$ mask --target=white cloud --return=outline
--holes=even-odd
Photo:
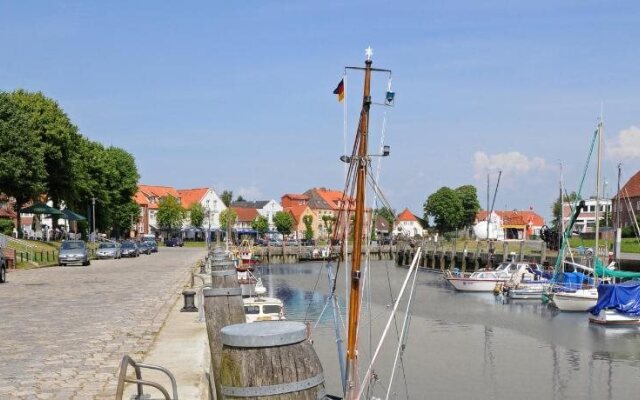
[[[625,159],[640,158],[640,130],[637,126],[632,126],[619,132],[617,138],[612,141],[608,148],[608,152],[612,158]]]
[[[549,169],[544,159],[539,157],[534,157],[530,158],[523,154],[517,151],[508,152],[489,155],[479,151],[474,154],[474,178],[478,180],[484,179],[487,173],[495,171],[502,170],[504,178],[512,177],[518,175],[522,175],[534,171],[540,171]]]

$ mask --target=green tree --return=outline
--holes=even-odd
[[[456,228],[468,227],[474,224],[477,214],[480,209],[480,204],[477,195],[477,190],[475,186],[471,185],[464,185],[455,189],[456,194],[461,201],[463,209],[463,217],[461,221],[461,225]]]
[[[120,237],[131,229],[133,223],[137,221],[139,214],[139,208],[133,200],[133,197],[137,190],[137,184],[139,179],[139,175],[134,157],[125,150],[115,147],[108,147],[102,151],[104,169],[101,177],[107,196],[103,201],[101,210],[104,231],[111,229],[116,237]]]
[[[28,116],[19,105],[8,93],[0,92],[0,192],[16,199],[16,211],[20,210],[28,200],[37,199],[45,190],[48,176],[44,160],[44,150],[38,135],[29,128]],[[21,234],[21,216],[19,212],[17,218],[19,236]]]
[[[237,202],[242,202],[246,201],[243,197],[242,195],[238,195],[238,197],[236,199]]]
[[[232,191],[224,190],[221,195],[220,197],[225,206],[228,207],[230,206],[233,196],[233,192]]]
[[[325,230],[327,232],[327,236],[331,235],[333,231],[333,226],[336,218],[330,215],[322,215],[321,219],[322,219]]]
[[[170,195],[168,195],[160,200],[156,218],[160,227],[168,231],[174,231],[182,226],[185,214],[185,211],[178,199]]]
[[[43,149],[44,161],[47,172],[46,179],[46,192],[49,199],[53,201],[53,206],[59,208],[62,202],[78,197],[75,188],[76,176],[74,176],[74,163],[78,162],[78,154],[77,149],[80,137],[77,127],[73,124],[56,101],[46,97],[43,93],[39,92],[34,93],[23,90],[18,90],[11,93],[11,97],[16,101],[26,114],[29,130],[39,137]],[[54,227],[57,227],[57,219],[53,218]]]
[[[290,234],[292,230],[293,226],[295,222],[293,218],[289,212],[281,211],[277,211],[273,218],[273,222],[278,232],[283,235],[283,237]]]
[[[262,215],[258,215],[252,222],[251,227],[252,225],[252,229],[256,230],[257,232],[261,237],[268,231],[269,227],[268,219],[266,217]]]
[[[305,226],[305,239],[308,241],[312,240],[314,235],[313,225],[313,216],[308,214],[303,216],[302,220]]]
[[[461,226],[464,216],[464,208],[461,200],[455,191],[447,187],[441,187],[438,191],[429,196],[424,205],[425,220],[431,216],[434,220],[437,230],[441,233],[447,232],[456,229]]]
[[[237,214],[233,209],[229,208],[228,208],[221,212],[219,217],[220,221],[220,225],[222,229],[226,230],[231,228],[234,226],[237,219]]]
[[[562,204],[559,195],[554,202],[552,206],[552,216],[553,214],[552,226],[556,228],[560,226],[561,220]],[[566,192],[563,196],[563,202],[571,202],[572,206],[575,201],[580,199],[575,191],[568,194]],[[565,217],[569,217],[566,214]]]
[[[205,217],[205,209],[200,202],[195,202],[189,207],[188,211],[189,213],[190,223],[193,227],[197,228],[201,228],[203,224]]]

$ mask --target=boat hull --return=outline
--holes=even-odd
[[[596,324],[602,325],[613,326],[636,325],[640,325],[640,317],[636,316],[629,316],[612,309],[601,309],[598,315],[594,316],[590,316],[589,321]]]
[[[543,292],[542,288],[538,289],[511,289],[508,295],[510,299],[529,300],[541,300]]]
[[[463,278],[447,278],[447,281],[457,290],[463,292],[493,292],[498,282],[505,282],[502,280],[475,279]]]
[[[598,301],[597,291],[580,290],[573,293],[564,293],[562,292],[554,293],[552,299],[555,306],[562,311],[585,312],[594,307]]]

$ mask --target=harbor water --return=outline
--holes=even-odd
[[[410,399],[599,399],[631,399],[640,397],[640,328],[611,328],[589,325],[587,313],[562,313],[533,300],[507,301],[490,293],[457,293],[439,275],[433,272],[419,271],[410,321],[410,329],[402,362],[404,369],[397,368],[390,398],[406,398],[407,392]],[[325,307],[328,297],[328,280],[325,263],[262,265],[258,271],[270,295],[284,300],[287,319],[317,324],[311,338],[324,366],[328,392],[337,394],[341,392],[332,307]],[[361,372],[366,369],[391,310],[392,298],[396,296],[408,271],[398,267],[391,261],[373,262],[364,284],[371,289],[365,291],[360,332],[359,360]],[[393,323],[374,369],[375,382],[372,390],[375,397],[385,398],[404,314],[400,312]],[[338,293],[340,297],[341,319],[344,323],[345,276],[342,269],[338,274]],[[400,310],[405,310],[401,301]]]

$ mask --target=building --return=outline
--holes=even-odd
[[[582,210],[578,217],[574,226],[574,232],[583,233],[594,232],[596,223],[596,198],[585,200],[585,209]],[[599,218],[602,219],[610,217],[612,212],[612,202],[608,199],[601,199],[599,202],[600,209],[599,214]],[[566,225],[570,219],[573,212],[572,207],[574,206],[573,202],[564,202],[562,208],[563,223]]]
[[[402,235],[410,237],[423,236],[424,230],[419,218],[417,217],[408,210],[406,207],[398,216],[395,222],[394,232],[398,235]]]
[[[634,221],[634,214],[636,218],[640,213],[640,170],[620,189],[620,191],[613,200],[613,214],[614,218],[619,218],[620,223],[620,227],[623,227],[632,225]],[[619,197],[620,207],[617,207],[618,201]]]
[[[259,215],[266,217],[268,221],[270,231],[275,231],[275,226],[273,223],[273,218],[277,212],[283,211],[283,207],[276,201],[272,199],[273,200],[255,201],[238,201],[230,203],[230,207],[234,209],[243,209],[248,208],[255,209]]]
[[[159,234],[159,229],[156,218],[159,207],[160,200],[168,196],[172,196],[180,201],[180,196],[178,192],[175,188],[168,186],[158,186],[138,184],[138,190],[134,197],[134,201],[139,205],[140,209],[139,219],[135,226],[135,230],[138,235],[145,234]]]
[[[323,187],[309,189],[300,196],[304,196],[308,197],[307,204],[317,218],[314,222],[314,230],[318,230],[318,237],[328,238],[329,234],[329,230],[333,233],[333,229],[332,225],[335,221],[341,209],[348,210],[349,218],[355,213],[355,199],[349,196],[343,197],[343,191],[327,189]],[[372,213],[370,208],[365,208],[365,218],[364,225],[368,226]],[[328,229],[329,225],[332,229]],[[342,230],[342,227],[337,228]]]
[[[316,215],[307,204],[302,205],[295,205],[287,207],[283,207],[285,212],[289,212],[292,216],[294,220],[294,224],[291,235],[293,239],[300,240],[305,238],[306,226],[303,220],[305,216],[309,216],[313,219],[311,225],[313,232],[313,239],[317,239],[321,233],[315,228],[317,219]]]
[[[493,211],[491,218],[491,225],[495,225],[497,237],[491,232],[490,236],[500,240],[525,240],[535,236],[539,236],[541,228],[545,223],[542,217],[530,209],[528,210]],[[476,227],[480,223],[486,221],[488,212],[482,209],[476,216],[475,223]]]
[[[193,239],[199,237],[198,233],[209,232],[209,235],[220,228],[220,222],[219,217],[221,212],[227,208],[224,204],[213,188],[206,188],[183,189],[176,190],[180,197],[182,206],[187,210],[183,224],[183,234],[185,238]],[[204,219],[201,227],[192,226],[188,209],[197,203],[201,204],[204,209]]]
[[[238,235],[238,236],[246,234],[255,235],[256,233],[252,226],[253,221],[259,216],[258,209],[251,207],[235,207],[232,205],[229,207],[235,212],[237,216],[236,221],[233,228]]]
[[[380,243],[386,239],[390,239],[393,229],[392,223],[391,225],[388,220],[381,215],[377,215],[375,218],[375,230],[377,239]]]

